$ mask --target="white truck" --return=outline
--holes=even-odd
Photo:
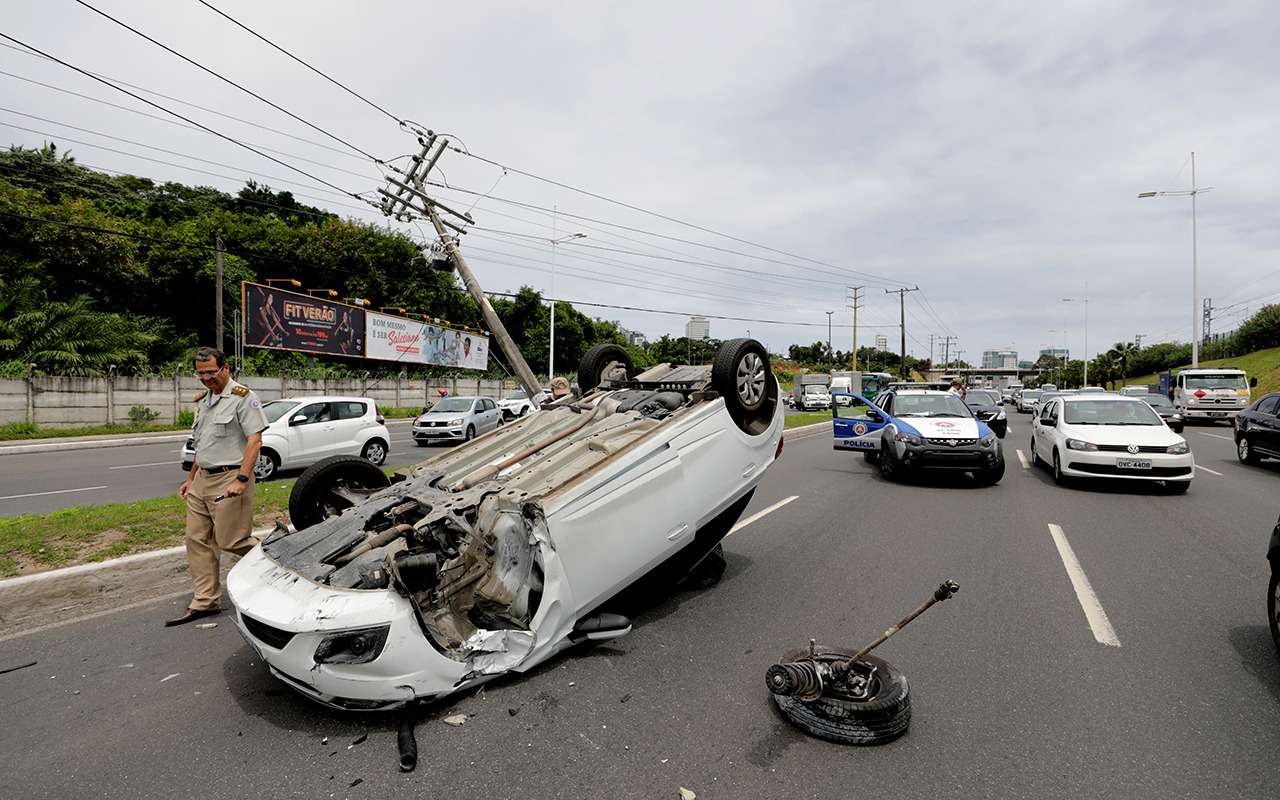
[[[1229,420],[1250,404],[1250,388],[1257,386],[1257,379],[1248,377],[1244,370],[1229,367],[1185,369],[1175,373],[1166,372],[1160,375],[1160,389],[1170,397],[1175,409],[1186,420]]]
[[[828,375],[820,374],[800,374],[795,377],[792,394],[795,408],[802,411],[827,410],[831,409],[831,398]]]

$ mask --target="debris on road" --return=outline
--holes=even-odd
[[[174,678],[179,677],[181,673],[175,673],[168,675],[160,680],[161,683],[168,681]]]
[[[198,629],[210,629],[218,627],[218,623],[214,622],[198,624],[195,627]]]
[[[353,748],[357,745],[361,744],[367,740],[368,736],[367,734],[361,734],[360,736],[353,740],[351,744],[346,748],[349,750]]]
[[[412,716],[406,714],[400,721],[397,737],[400,769],[403,772],[411,772],[416,768],[418,753],[415,735],[415,722]]]
[[[520,709],[517,707],[508,708],[508,714],[514,717],[519,713]]]
[[[363,783],[363,778],[357,778],[349,784],[349,788],[353,788]]]
[[[465,724],[467,720],[467,715],[463,714],[454,715],[444,718],[443,722],[448,725],[457,727]]]
[[[29,662],[7,667],[0,668],[0,674],[5,674],[34,666],[39,662],[36,661],[31,661]]]
[[[623,695],[620,699],[619,703],[625,703],[629,701],[633,696],[629,693]]]
[[[697,796],[695,792],[684,787],[680,787],[679,792],[681,800],[696,800]]]

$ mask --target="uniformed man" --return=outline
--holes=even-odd
[[[187,505],[185,540],[189,569],[195,587],[192,601],[183,615],[165,622],[166,626],[176,626],[219,613],[221,592],[219,554],[223,550],[241,557],[257,543],[252,537],[254,469],[260,450],[262,432],[268,425],[259,399],[250,389],[231,379],[225,354],[215,348],[201,347],[194,353],[194,370],[206,389],[194,399],[197,404],[194,432],[195,462],[179,493]]]

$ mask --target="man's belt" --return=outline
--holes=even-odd
[[[200,467],[205,473],[214,474],[224,473],[231,470],[238,470],[241,465],[237,464],[233,465],[205,468],[207,467]]]

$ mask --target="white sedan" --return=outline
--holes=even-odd
[[[1163,481],[1168,490],[1175,493],[1186,492],[1194,476],[1194,458],[1185,439],[1172,431],[1147,403],[1137,398],[1114,395],[1085,394],[1053,397],[1043,404],[1033,421],[1031,451],[1034,463],[1050,465],[1056,483],[1064,484],[1075,478],[1107,478],[1146,481]]]
[[[603,344],[587,352],[578,376],[582,397],[567,396],[540,411],[423,462],[389,485],[383,473],[356,459],[318,464],[299,479],[290,498],[290,516],[298,532],[275,532],[231,569],[226,584],[240,630],[276,676],[305,696],[335,708],[376,710],[465,690],[509,672],[526,672],[576,642],[613,638],[630,631],[630,621],[605,604],[630,589],[667,587],[692,571],[703,584],[714,583],[725,566],[718,549],[782,449],[783,409],[766,350],[753,339],[725,341],[711,366],[659,365],[636,375],[621,347]]]

